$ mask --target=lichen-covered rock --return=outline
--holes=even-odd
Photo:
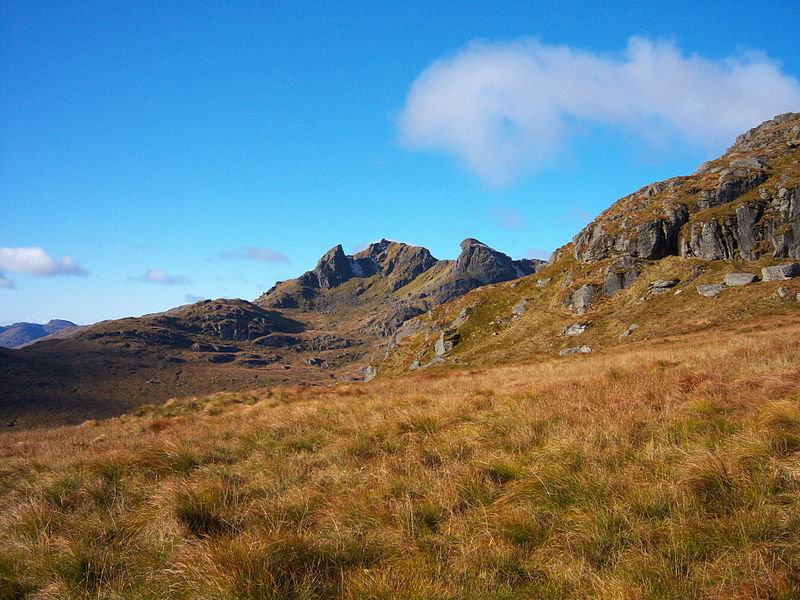
[[[589,323],[584,322],[582,323],[575,323],[567,325],[562,329],[559,335],[564,336],[571,336],[578,335],[585,332],[589,328]]]
[[[697,290],[700,295],[708,297],[717,297],[725,288],[725,286],[720,284],[705,284],[697,286]]]
[[[585,314],[593,302],[596,296],[597,290],[596,286],[587,283],[576,288],[566,297],[565,305],[569,310],[573,310],[578,314]]]
[[[800,264],[796,263],[789,263],[787,264],[772,266],[762,268],[762,281],[773,281],[790,279],[800,276]]]
[[[751,273],[727,273],[724,279],[724,283],[726,286],[733,287],[751,284],[758,280],[758,275]]]
[[[580,345],[582,346],[571,347],[563,349],[559,352],[559,356],[566,356],[574,354],[579,354],[590,353],[593,351],[591,347],[587,345]]]

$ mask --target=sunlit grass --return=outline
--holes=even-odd
[[[800,586],[800,325],[776,321],[762,330],[690,336],[666,345],[639,346],[533,365],[505,367],[438,378],[427,377],[211,396],[148,407],[133,415],[79,426],[5,433],[0,439],[0,598],[185,598],[190,599],[401,598],[792,599]]]

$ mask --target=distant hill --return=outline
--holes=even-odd
[[[13,348],[55,333],[71,327],[76,327],[75,323],[69,321],[57,319],[54,319],[45,324],[40,324],[24,322],[15,323],[9,326],[0,326],[0,347]]]

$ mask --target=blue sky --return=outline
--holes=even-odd
[[[382,237],[426,246],[439,258],[455,258],[460,240],[473,236],[517,258],[546,253],[563,244],[611,202],[653,181],[691,172],[703,161],[718,155],[742,131],[779,111],[800,110],[800,53],[796,38],[800,25],[796,2],[676,2],[670,3],[496,2],[41,2],[4,0],[0,10],[0,323],[64,318],[83,323],[167,309],[196,297],[256,297],[278,280],[298,276],[338,242],[349,252]]]

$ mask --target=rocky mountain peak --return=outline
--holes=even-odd
[[[351,278],[353,275],[353,269],[350,261],[345,254],[341,245],[337,245],[324,254],[313,271],[320,289],[327,290],[337,286]]]
[[[395,291],[409,283],[439,262],[426,248],[383,239],[379,242],[373,243],[365,250],[354,255],[353,259],[359,266],[364,275],[381,274],[391,291]]]
[[[521,277],[535,272],[537,266],[544,261],[524,259],[517,261],[512,260],[508,255],[504,254],[473,238],[466,238],[460,245],[462,251],[453,268],[453,276],[458,277],[469,277],[480,281],[481,285],[491,283],[495,283]]]

